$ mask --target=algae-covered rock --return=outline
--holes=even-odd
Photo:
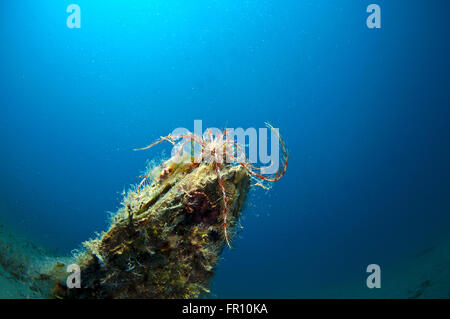
[[[55,277],[56,283],[51,295],[58,298],[194,298],[209,292],[208,287],[220,254],[226,243],[224,233],[224,214],[227,214],[226,230],[231,237],[249,188],[250,176],[243,167],[224,164],[221,168],[221,177],[226,194],[226,209],[216,170],[215,163],[178,163],[170,159],[153,173],[153,182],[138,189],[130,190],[124,199],[121,208],[113,218],[110,228],[95,239],[83,243],[87,250],[75,257],[74,262],[81,267],[81,288],[68,288],[65,281],[67,276]]]
[[[30,268],[33,278],[37,278],[34,288],[46,297],[61,298],[195,298],[209,292],[208,288],[219,257],[225,245],[229,246],[242,207],[250,186],[250,179],[260,180],[255,184],[267,189],[263,182],[275,182],[281,179],[286,172],[289,156],[285,145],[277,129],[266,123],[272,134],[272,138],[278,138],[281,148],[278,169],[275,173],[253,164],[246,156],[243,146],[235,142],[227,130],[215,135],[209,129],[204,137],[193,134],[162,136],[150,145],[134,150],[146,150],[164,141],[170,142],[174,146],[173,155],[169,160],[149,170],[140,184],[127,192],[119,211],[113,216],[109,229],[93,239],[83,243],[85,249],[71,258],[58,258],[51,263],[34,264]],[[74,274],[76,284],[66,275],[72,270]],[[190,143],[190,152],[185,152],[184,147]],[[201,149],[196,153],[195,144]]]

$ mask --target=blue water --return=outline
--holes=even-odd
[[[376,1],[382,8],[382,29],[367,29],[366,22],[368,1],[309,1],[291,0],[269,1],[180,1],[161,0],[143,1],[75,1],[81,8],[81,29],[69,29],[66,25],[68,1],[20,1],[0,2],[0,220],[39,244],[66,255],[84,240],[107,227],[107,212],[118,209],[122,191],[138,181],[148,159],[160,159],[163,151],[170,153],[169,145],[142,152],[134,152],[133,148],[146,145],[177,127],[193,128],[194,119],[202,119],[204,127],[262,127],[267,120],[280,129],[290,151],[290,162],[286,176],[269,191],[253,190],[243,214],[243,229],[234,243],[235,249],[225,251],[213,283],[213,296],[221,297],[299,297],[332,284],[338,285],[359,276],[364,283],[366,266],[372,263],[389,266],[447,233],[450,227],[450,135],[449,64],[450,48],[449,3],[442,1]]]

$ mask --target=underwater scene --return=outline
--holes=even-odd
[[[102,299],[106,298],[195,299],[259,298],[266,299],[449,299],[450,293],[450,49],[449,2],[416,0],[331,1],[323,0],[213,0],[89,1],[19,0],[0,3],[0,299]]]

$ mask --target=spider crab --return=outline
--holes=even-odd
[[[278,131],[273,126],[266,122],[265,124],[278,138],[280,145],[280,164],[278,170],[272,174],[265,174],[262,167],[259,167],[250,162],[245,154],[244,147],[240,145],[231,138],[227,129],[214,136],[210,129],[202,136],[191,133],[180,135],[172,135],[162,136],[150,145],[140,148],[135,149],[135,151],[142,150],[146,150],[164,141],[171,143],[174,146],[176,158],[182,159],[182,154],[186,145],[190,143],[191,159],[194,165],[198,165],[203,162],[214,165],[222,195],[224,205],[223,212],[223,229],[224,237],[228,246],[231,247],[230,240],[227,230],[228,211],[227,202],[227,196],[222,178],[221,169],[226,165],[240,165],[254,178],[270,182],[275,182],[281,179],[287,170],[288,158],[288,152],[281,136]],[[138,186],[138,190],[150,176],[147,174]],[[195,155],[194,147],[196,144],[200,146],[200,151]]]

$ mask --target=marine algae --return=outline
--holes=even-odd
[[[35,287],[44,297],[64,299],[95,298],[196,298],[209,292],[210,281],[214,273],[221,253],[226,245],[231,246],[230,242],[234,235],[237,222],[249,190],[251,179],[259,181],[252,185],[263,186],[263,182],[275,182],[282,178],[287,169],[288,155],[284,142],[276,129],[266,122],[267,127],[278,137],[281,145],[281,165],[277,171],[266,175],[263,170],[249,162],[241,146],[231,140],[226,130],[214,137],[210,129],[207,135],[199,136],[191,133],[179,136],[171,135],[162,137],[152,144],[139,150],[147,149],[164,141],[170,142],[177,151],[170,159],[160,165],[150,168],[142,181],[125,195],[120,209],[112,218],[108,230],[83,243],[84,249],[75,253],[72,258],[61,258],[32,267]],[[67,267],[79,270],[79,284],[77,288],[72,287],[67,275]],[[191,153],[184,153],[184,146],[191,142]],[[199,154],[194,154],[194,144],[198,144],[201,150]]]
[[[138,190],[130,190],[122,202],[122,207],[113,218],[110,228],[96,238],[83,243],[86,250],[76,256],[73,262],[79,265],[81,270],[81,289],[69,289],[66,284],[67,273],[51,277],[56,283],[49,297],[59,298],[196,298],[208,292],[209,285],[221,252],[225,246],[225,240],[222,228],[224,203],[214,163],[202,163],[198,165],[189,162],[175,165],[169,174],[162,173],[156,181]],[[229,230],[234,229],[250,186],[250,177],[246,170],[239,166],[223,165],[221,176],[226,193],[226,202],[228,206],[228,218]]]

